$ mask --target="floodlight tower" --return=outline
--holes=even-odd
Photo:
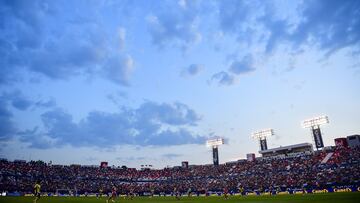
[[[261,151],[269,149],[267,147],[267,142],[266,137],[274,135],[274,130],[272,129],[265,129],[263,130],[262,130],[252,133],[252,137],[259,140],[260,148]]]
[[[329,123],[329,121],[328,116],[320,116],[316,117],[302,121],[302,127],[304,128],[308,128],[311,130],[317,151],[320,148],[324,147],[324,146],[321,133],[320,126],[321,125]]]
[[[207,147],[212,147],[213,160],[213,164],[216,166],[219,165],[218,146],[219,148],[219,146],[224,144],[224,139],[222,138],[214,138],[216,139],[211,139],[206,142]]]

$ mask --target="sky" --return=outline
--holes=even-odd
[[[274,128],[275,135],[268,138],[268,147],[276,147],[307,142],[312,143],[310,131],[301,127],[301,120],[327,114],[331,123],[321,126],[325,145],[334,145],[334,138],[360,133],[360,0],[271,0],[267,1],[255,0],[191,0],[89,0],[85,1],[45,0],[0,0],[0,157],[8,159],[39,160],[61,164],[99,165],[100,161],[108,161],[109,165],[135,167],[139,168],[143,164],[150,164],[157,168],[180,165],[181,161],[187,161],[191,164],[212,164],[211,150],[205,146],[205,140],[220,136],[226,140],[225,145],[219,147],[219,158],[221,163],[245,158],[247,153],[258,153],[259,143],[251,137],[251,133],[266,128]]]

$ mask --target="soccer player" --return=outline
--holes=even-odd
[[[152,198],[154,196],[155,192],[154,187],[151,187],[150,190],[151,194],[150,192],[150,198]]]
[[[192,193],[192,188],[191,190],[190,186],[187,192],[188,197],[191,197]]]
[[[110,200],[113,202],[115,202],[115,199],[117,195],[117,190],[115,186],[113,186],[111,195],[108,200],[105,201],[108,203],[109,201]]]
[[[244,191],[244,187],[240,185],[239,190],[239,192],[241,196],[245,195]]]
[[[134,190],[134,188],[130,188],[130,190],[129,195],[128,195],[130,200],[132,200],[133,199],[135,195]]]
[[[223,191],[224,197],[226,200],[228,197],[228,189],[226,186]]]
[[[98,198],[101,198],[103,194],[103,189],[101,188],[99,189]]]
[[[269,187],[269,193],[271,197],[273,194],[273,190],[274,188],[271,184]]]
[[[204,188],[205,196],[206,197],[210,196],[210,195],[207,188]]]
[[[179,190],[175,187],[174,188],[174,192],[173,190],[174,195],[177,200],[180,200],[180,194]]]
[[[35,195],[34,203],[38,203],[36,202],[40,199],[41,193],[40,195],[41,184],[40,186],[40,181],[36,181],[35,185],[34,186],[34,197]]]

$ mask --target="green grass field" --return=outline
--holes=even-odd
[[[214,197],[216,196],[208,197],[183,197],[179,200],[175,200],[175,198],[171,197],[155,197],[151,198],[147,197],[136,197],[132,200],[121,198],[117,198],[116,202],[143,203],[200,203],[204,202],[209,203],[217,203],[222,202],[233,203],[237,202],[246,203],[256,202],[257,203],[267,202],[286,203],[298,203],[302,202],[323,203],[360,203],[360,192],[353,192],[351,193],[333,193],[317,194],[295,195],[262,196],[248,196],[244,197],[238,196],[233,196],[226,200],[222,197]],[[106,198],[98,199],[94,197],[42,197],[37,203],[106,203]],[[0,203],[33,203],[33,198],[31,197],[0,197]]]

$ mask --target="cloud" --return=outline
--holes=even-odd
[[[220,71],[222,72],[219,72],[215,74],[211,77],[211,81],[215,81],[220,85],[224,85],[229,86],[235,84],[235,80],[236,82],[234,75],[231,74],[224,71]]]
[[[15,125],[12,120],[12,113],[8,110],[6,101],[4,101],[1,97],[0,100],[0,141],[4,141],[8,140],[14,136],[17,131]]]
[[[31,108],[31,107],[40,108],[49,108],[54,107],[56,106],[56,102],[54,99],[50,99],[46,101],[40,100],[36,101],[36,102],[31,99],[27,98],[20,90],[15,90],[11,92],[4,92],[0,97],[0,99],[7,103],[11,104],[11,106],[18,110],[23,111],[25,111]]]
[[[251,72],[255,70],[253,63],[253,60],[251,56],[249,55],[248,55],[243,58],[243,59],[239,61],[237,60],[233,61],[231,65],[229,70],[233,73],[238,75],[247,73]]]
[[[35,128],[31,130],[27,130],[18,132],[16,136],[20,138],[19,140],[22,142],[29,143],[29,147],[31,148],[44,149],[48,149],[56,146],[56,141],[55,139],[45,135],[40,132],[39,133],[38,127],[35,127]]]
[[[56,100],[52,98],[46,101],[43,101],[41,100],[35,103],[36,108],[37,107],[44,108],[51,108],[56,106]]]
[[[183,156],[181,154],[170,153],[164,154],[161,156],[167,159],[172,159],[177,158]]]
[[[15,91],[8,93],[4,93],[2,96],[2,97],[5,101],[9,101],[13,107],[19,110],[24,111],[28,109],[33,105],[33,101],[32,101],[24,96],[19,90],[15,90]]]
[[[280,5],[278,1],[246,1],[226,0],[219,2],[219,26],[224,33],[228,33],[236,35],[239,41],[251,46],[255,44],[260,45],[264,45],[264,52],[269,53],[275,49],[280,45],[286,44],[290,47],[297,49],[304,45],[315,46],[329,54],[346,47],[355,47],[359,48],[360,42],[360,14],[358,11],[360,7],[359,1],[355,0],[340,1],[332,0],[306,1],[293,3],[292,7],[288,6],[285,11]]]
[[[110,147],[118,145],[160,146],[178,145],[187,144],[202,144],[206,140],[206,136],[197,135],[189,131],[187,127],[196,125],[200,118],[195,112],[186,105],[181,103],[167,104],[166,103],[160,104],[153,102],[146,102],[136,109],[124,109],[119,112],[113,113],[109,113],[97,111],[92,111],[83,119],[79,122],[74,122],[73,118],[70,114],[59,108],[43,113],[41,116],[44,128],[43,133],[36,129],[31,131],[26,131],[21,134],[21,140],[25,142],[29,142],[31,147],[40,148],[56,147],[65,145],[80,146]],[[32,137],[41,139],[37,139],[31,140]]]
[[[84,28],[84,33],[79,34],[74,30],[64,30],[63,34],[55,39],[44,42],[43,48],[38,49],[30,53],[26,53],[33,58],[31,59],[27,65],[31,70],[42,74],[52,79],[67,79],[74,76],[92,71],[98,63],[100,66],[106,59],[106,55],[104,52],[106,49],[105,39],[97,32],[99,28]]]
[[[257,1],[255,6],[255,1],[250,2],[246,1],[228,0],[224,0],[226,1],[219,1],[219,21],[220,27],[223,31],[228,32],[239,32],[239,34],[241,34],[248,29],[246,22],[250,20],[251,14],[255,14],[258,12],[251,12],[252,8],[252,6],[255,7],[258,3]]]
[[[147,17],[148,25],[148,29],[152,38],[152,42],[157,46],[161,48],[165,47],[169,45],[173,45],[178,46],[185,49],[191,45],[199,41],[201,38],[200,32],[198,30],[197,22],[198,14],[198,6],[196,1],[187,1],[183,4],[175,4],[165,5],[158,14],[154,15],[150,15]]]
[[[325,50],[329,53],[332,53],[342,48],[355,46],[359,48],[360,42],[360,2],[356,0],[339,1],[333,0],[322,0],[318,1],[306,1],[302,14],[304,19],[297,27],[296,31],[291,36],[291,40],[295,41],[298,44],[305,42],[309,42],[313,41],[318,44],[321,49]]]
[[[47,12],[42,1],[1,1],[0,5],[0,63],[1,67],[0,72],[2,76],[0,80],[1,85],[11,83],[20,79],[19,72],[28,62],[32,58],[27,56],[27,53],[31,52],[32,50],[40,47],[43,32],[41,24],[41,19]]]
[[[124,56],[122,57],[116,57],[109,59],[105,66],[104,67],[103,71],[103,75],[111,81],[115,83],[120,85],[127,86],[129,85],[129,78],[134,68],[134,64],[133,59],[129,56]]]
[[[17,0],[13,1],[1,1],[0,20],[0,28],[7,30],[7,28],[12,28],[7,32],[0,35],[3,37],[7,36],[7,39],[14,40],[14,46],[21,49],[38,47],[40,44],[40,40],[42,35],[41,22],[41,18],[48,13],[45,2],[36,0],[30,2],[26,1]],[[14,36],[16,32],[20,32],[22,34]]]
[[[125,46],[126,31],[125,28],[119,28],[118,32],[119,38],[119,46],[120,50],[123,50]]]
[[[0,141],[6,141],[19,135],[22,135],[22,133],[30,134],[34,134],[35,130],[31,131],[19,132],[19,130],[16,126],[12,119],[13,115],[9,107],[11,106],[16,109],[21,111],[25,111],[32,107],[38,107],[45,108],[52,107],[56,101],[50,100],[46,102],[41,101],[35,102],[29,99],[23,95],[21,91],[15,89],[15,91],[3,93],[0,97]],[[34,143],[38,141],[35,136],[32,141]]]
[[[128,95],[127,93],[122,91],[119,91],[113,94],[109,94],[105,97],[115,105],[119,107],[121,107],[121,102],[119,101],[123,100],[127,100],[128,99]]]
[[[156,134],[149,139],[147,140],[147,144],[156,146],[182,145],[183,144],[201,144],[205,143],[206,137],[204,136],[192,135],[194,134],[184,128],[181,128],[177,130],[167,130]]]
[[[125,40],[125,28],[120,28],[118,33],[107,32],[103,18],[99,17],[99,12],[106,4],[102,5],[95,3],[86,5],[76,1],[72,7],[67,6],[64,2],[40,1],[35,0],[33,1],[1,1],[0,22],[0,64],[1,66],[0,73],[3,77],[0,80],[0,84],[9,84],[15,81],[21,80],[21,73],[26,76],[28,72],[36,73],[37,76],[41,75],[54,80],[64,80],[81,75],[90,75],[103,76],[118,85],[128,85],[129,73],[128,69],[132,68],[133,59],[125,53],[120,52],[124,48]],[[108,74],[108,71],[115,71],[114,75]],[[71,9],[83,8],[79,10],[73,10]],[[63,15],[66,11],[67,15]]]
[[[218,25],[221,33],[228,36],[235,36],[237,41],[242,49],[241,53],[246,56],[241,60],[236,60],[231,63],[229,71],[234,74],[241,74],[255,70],[251,55],[254,51],[265,56],[271,56],[276,49],[281,48],[292,54],[297,53],[305,47],[310,47],[318,50],[327,57],[339,50],[345,48],[350,48],[350,52],[360,50],[360,2],[356,0],[339,1],[333,0],[305,1],[299,1],[292,4],[283,5],[278,1],[249,1],[226,0],[217,2],[218,10]],[[221,84],[233,84],[233,80],[228,73],[223,71],[213,76],[219,79]],[[290,66],[289,71],[293,69]]]
[[[139,107],[136,111],[139,119],[144,121],[146,120],[150,120],[170,125],[196,125],[197,121],[201,118],[199,117],[194,110],[190,109],[187,105],[177,102],[173,104],[161,103],[163,104],[154,103],[156,102],[147,101]]]
[[[182,76],[194,76],[200,73],[203,69],[204,68],[203,65],[199,64],[191,64],[191,65],[184,69],[181,73]]]

